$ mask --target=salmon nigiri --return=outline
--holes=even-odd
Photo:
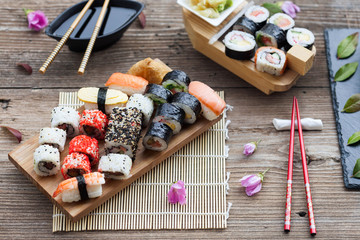
[[[197,98],[200,102],[203,110],[202,114],[206,119],[210,120],[210,121],[215,119],[222,114],[226,106],[226,104],[224,100],[211,88],[207,85],[201,82],[197,81],[192,81],[189,86],[189,93]]]
[[[148,86],[148,81],[145,79],[141,77],[128,74],[120,73],[113,73],[105,84],[105,86],[107,86],[110,88],[119,90],[125,93],[130,96],[136,93],[143,94],[145,91],[147,84]]]
[[[60,194],[62,195],[62,202],[71,202],[88,199],[89,198],[95,198],[101,196],[102,192],[102,187],[101,185],[105,183],[104,174],[97,172],[93,172],[68,179],[61,182],[53,194],[54,198]]]

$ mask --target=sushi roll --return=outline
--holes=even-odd
[[[311,50],[315,40],[315,38],[312,32],[307,29],[303,28],[293,28],[289,30],[288,29],[286,36],[287,43],[285,47],[286,50],[288,50],[295,45],[298,44],[302,46]]]
[[[257,30],[258,30],[266,24],[266,22],[270,15],[270,12],[264,7],[257,5],[253,6],[251,6],[245,13],[245,17],[249,19],[257,24]]]
[[[162,151],[166,149],[167,149],[168,145],[173,134],[173,131],[167,124],[159,122],[153,122],[150,126],[148,130],[143,139],[143,144],[146,149],[157,151]]]
[[[56,107],[52,110],[51,127],[54,128],[59,128],[65,130],[67,134],[67,137],[73,137],[79,135],[79,127],[80,115],[77,111],[72,108],[68,107]]]
[[[252,35],[255,35],[256,31],[260,29],[263,26],[261,26],[245,16],[243,16],[237,20],[233,26],[232,30],[242,31],[248,33]]]
[[[64,146],[66,141],[66,131],[62,129],[56,128],[42,128],[40,131],[39,140],[39,144],[42,145],[47,144],[45,145],[53,146],[53,147],[58,149],[60,152],[64,150]]]
[[[126,154],[135,161],[136,151],[138,146],[138,142],[140,138],[141,129],[142,125],[142,114],[140,110],[136,108],[114,108],[112,113],[110,116],[109,124],[106,132],[105,139],[105,149],[106,153],[115,153]]]
[[[80,121],[80,131],[81,133],[97,139],[99,140],[104,139],[107,123],[108,125],[108,119],[106,115],[102,112],[99,110],[84,110]]]
[[[264,46],[271,46],[279,49],[283,47],[286,41],[286,38],[285,33],[281,28],[274,24],[270,23],[268,23],[262,28],[258,31],[256,33],[256,41],[259,47]]]
[[[184,110],[177,106],[170,103],[165,103],[160,105],[157,109],[153,122],[162,122],[166,124],[173,130],[173,134],[176,134],[180,132],[183,123],[185,118],[185,114]]]
[[[149,84],[147,87],[147,88],[144,95],[148,97],[153,100],[156,105],[157,105],[168,102],[171,100],[172,94],[169,90],[160,85],[154,84]]]
[[[179,107],[184,110],[185,114],[185,117],[184,122],[189,124],[193,124],[195,122],[201,111],[201,104],[197,98],[192,95],[188,93],[182,92],[180,92],[173,95],[172,104]]]
[[[57,174],[57,173],[60,169],[60,154],[58,149],[48,145],[41,145],[35,150],[34,155],[34,170],[37,175],[42,176],[48,176]]]
[[[286,66],[286,57],[285,53],[281,50],[271,47],[261,47],[256,51],[255,58],[255,66],[258,71],[270,73],[270,74],[278,76],[283,74],[285,70]]]
[[[124,107],[128,100],[128,96],[126,94],[119,90],[103,88],[89,87],[85,88],[81,88],[78,92],[78,97],[80,101],[84,102],[85,109],[90,110],[97,109],[101,111],[105,114],[110,114],[112,109],[115,107]]]
[[[145,89],[149,82],[145,79],[142,77],[121,73],[113,73],[105,84],[105,86],[107,86],[111,89],[115,89],[121,91],[129,96],[130,96],[136,93],[140,94],[144,94]]]
[[[293,18],[292,19],[289,15],[282,13],[277,13],[273,15],[269,18],[269,23],[274,24],[281,28],[282,30],[286,32],[288,30],[294,27],[295,26],[295,22]]]
[[[255,50],[256,45],[254,37],[252,35],[245,32],[239,31],[230,31],[225,37],[223,41],[225,45],[225,53],[228,57],[239,60],[248,60],[252,58],[254,56]]]
[[[154,110],[154,104],[152,100],[148,97],[140,94],[133,94],[129,99],[126,105],[127,109],[131,107],[139,109],[142,113],[143,114],[142,125],[144,127],[146,127],[149,123]]]
[[[190,83],[189,89],[189,93],[194,96],[200,101],[202,109],[202,114],[206,119],[210,120],[210,121],[215,119],[220,116],[223,112],[226,106],[226,104],[224,100],[211,88],[207,85],[201,82],[198,81],[194,81]]]
[[[89,159],[87,155],[81,153],[73,152],[65,157],[61,168],[61,172],[65,180],[66,179],[67,179],[89,173],[91,172],[91,168]]]
[[[62,202],[74,202],[82,200],[86,200],[90,198],[94,198],[98,197],[102,195],[102,184],[105,184],[105,180],[104,175],[98,172],[93,172],[95,173],[90,173],[71,178],[63,181],[59,184],[53,195],[54,198],[61,194]]]
[[[174,94],[178,92],[188,92],[188,84],[189,86],[191,80],[190,79],[186,73],[180,70],[174,70],[170,72],[169,72],[164,76],[162,84],[163,87],[169,90]]]
[[[131,168],[132,166],[132,160],[128,155],[120,154],[115,154],[111,153],[109,154],[101,157],[99,164],[98,171],[104,174],[106,178],[110,178],[118,180],[125,179],[129,177]]]
[[[90,163],[91,167],[97,164],[99,160],[99,150],[98,141],[94,138],[84,135],[79,135],[71,140],[69,144],[69,154],[76,152],[81,153],[82,153],[88,156]]]

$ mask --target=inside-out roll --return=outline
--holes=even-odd
[[[105,177],[114,179],[119,180],[128,178],[130,174],[130,172],[132,165],[132,160],[128,155],[122,154],[117,154],[111,153],[109,154],[101,157],[98,168],[98,171],[106,175],[105,176]]]
[[[286,57],[285,53],[281,50],[276,48],[270,47],[261,47],[256,51],[255,58],[255,63],[256,69],[262,72],[266,72],[278,76],[284,73],[286,66]]]
[[[34,170],[37,175],[42,176],[46,176],[55,175],[60,169],[60,154],[58,149],[48,145],[42,145],[35,149],[34,156]]]
[[[43,128],[40,130],[39,139],[39,144],[42,145],[46,144],[50,146],[52,146],[58,149],[59,149],[60,152],[64,150],[64,146],[66,141],[66,131],[62,129],[56,128]]]
[[[79,135],[79,129],[80,115],[77,111],[72,108],[68,107],[56,107],[52,110],[51,127],[54,128],[59,128],[65,130],[67,134],[67,137],[73,137]]]

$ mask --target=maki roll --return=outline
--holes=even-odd
[[[184,110],[177,106],[170,103],[165,103],[160,105],[157,109],[153,122],[162,122],[166,124],[173,130],[173,134],[176,134],[180,132],[182,124],[183,124],[185,118],[185,114]]]
[[[282,29],[282,30],[286,31],[294,27],[295,25],[295,21],[289,15],[282,13],[277,13],[273,15],[269,18],[269,23],[275,24],[276,25]]]
[[[60,169],[60,154],[58,149],[48,145],[41,145],[35,150],[34,155],[34,170],[37,175],[42,176],[46,176],[55,175]]]
[[[80,115],[77,111],[72,108],[68,107],[56,107],[52,110],[51,127],[54,128],[59,128],[65,130],[67,134],[67,137],[73,137],[78,135],[79,133],[79,127]]]
[[[315,40],[315,38],[312,32],[307,29],[303,28],[293,28],[289,30],[288,29],[286,36],[287,43],[285,47],[286,49],[287,50],[288,50],[295,45],[298,44],[302,46],[311,50]]]
[[[279,49],[284,46],[284,45],[286,41],[285,33],[281,28],[274,24],[270,23],[268,23],[262,28],[258,31],[256,33],[256,41],[259,47],[264,46],[271,46]]]
[[[105,86],[107,86],[111,89],[116,89],[121,91],[125,93],[130,96],[136,93],[143,94],[149,82],[145,79],[139,76],[129,75],[131,74],[117,73],[113,73],[105,84]]]
[[[188,86],[190,83],[190,79],[186,73],[180,70],[174,70],[170,72],[169,72],[164,76],[162,84],[163,87],[169,90],[174,94],[178,92],[188,92]]]
[[[141,94],[133,94],[129,99],[126,105],[127,108],[131,108],[130,107],[139,109],[142,112],[143,116],[142,122],[142,126],[145,127],[149,124],[151,116],[152,116],[154,109],[154,104],[152,100],[148,97]]]
[[[235,23],[233,27],[233,31],[234,30],[242,31],[248,33],[252,35],[255,35],[256,31],[260,29],[263,26],[261,26],[245,16],[240,17]]]
[[[80,101],[84,102],[85,109],[90,110],[97,109],[101,111],[105,114],[110,114],[112,109],[115,107],[124,107],[129,97],[124,93],[118,90],[104,88],[88,87],[86,88],[81,88],[78,92],[78,97]]]
[[[126,154],[135,161],[136,151],[138,146],[138,142],[140,138],[141,129],[142,125],[142,114],[140,110],[136,108],[114,108],[112,113],[110,116],[109,124],[106,132],[105,139],[105,149],[106,153],[115,153]]]
[[[98,197],[102,195],[102,184],[106,184],[105,183],[104,175],[98,172],[93,172],[95,173],[90,173],[71,178],[63,181],[59,184],[53,195],[54,198],[61,194],[62,200],[64,202],[74,202],[82,200],[86,200],[90,198],[94,198]]]
[[[143,144],[146,149],[157,151],[162,151],[166,149],[167,149],[170,140],[173,134],[173,131],[167,124],[159,122],[153,122],[150,126],[146,134],[143,139]]]
[[[201,111],[201,104],[197,98],[192,95],[188,93],[182,92],[180,92],[173,95],[172,104],[179,107],[184,110],[185,114],[185,117],[184,122],[189,124],[193,124],[196,120]]]
[[[225,45],[225,53],[228,57],[239,60],[248,60],[252,58],[254,56],[255,50],[256,45],[254,37],[252,35],[245,32],[237,31],[230,31],[225,37],[223,41]]]
[[[189,93],[194,96],[200,101],[202,109],[202,114],[206,119],[211,121],[215,119],[220,116],[223,112],[226,106],[225,102],[212,88],[205,84],[201,82],[197,81],[193,81],[189,86]]]
[[[245,17],[257,24],[257,30],[258,30],[266,24],[266,22],[270,15],[270,12],[264,7],[257,5],[253,6],[251,6],[245,13]]]
[[[39,139],[39,143],[40,145],[44,145],[45,144],[53,147],[58,149],[59,151],[63,151],[66,140],[66,131],[62,129],[56,128],[42,128],[40,131]]]
[[[153,100],[156,105],[158,105],[164,103],[169,102],[172,96],[172,94],[169,90],[164,88],[163,86],[155,84],[149,84],[147,87],[147,88],[144,95],[148,97]]]
[[[118,180],[125,179],[129,177],[131,168],[132,166],[132,160],[128,155],[120,154],[115,154],[111,153],[109,154],[101,157],[99,164],[98,171],[104,174],[106,178],[110,178]]]
[[[79,176],[91,172],[91,168],[89,159],[87,155],[81,153],[73,152],[65,157],[63,164],[61,168],[61,172],[64,178],[65,179],[66,179]]]
[[[84,135],[79,135],[71,140],[69,144],[69,154],[76,152],[81,153],[82,153],[88,156],[90,163],[91,167],[97,164],[99,160],[99,150],[98,141],[94,138]]]
[[[286,57],[285,53],[281,50],[271,47],[261,47],[256,51],[255,58],[255,65],[256,69],[262,72],[266,72],[278,76],[283,74],[285,70],[286,66]]]
[[[108,125],[108,119],[106,115],[102,112],[99,110],[84,110],[80,121],[80,132],[89,136],[95,138],[99,140],[104,139],[107,123]]]

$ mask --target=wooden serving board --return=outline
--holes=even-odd
[[[276,76],[256,70],[254,62],[247,60],[241,61],[229,58],[225,54],[225,47],[223,43],[218,40],[214,44],[210,45],[209,40],[217,33],[239,12],[249,3],[247,1],[243,1],[235,11],[217,27],[211,25],[199,17],[184,8],[183,9],[183,21],[190,40],[194,48],[201,53],[238,76],[263,92],[270,95],[273,92],[281,92],[289,90],[296,82],[300,75],[299,73],[291,69],[286,69],[285,73],[281,76]],[[313,55],[304,62],[300,55],[294,65],[300,65],[302,69],[302,74],[304,74],[312,67],[315,54],[315,47],[312,48]]]
[[[69,203],[62,202],[60,195],[53,199],[52,195],[60,182],[64,180],[60,172],[56,176],[41,177],[36,174],[33,169],[33,154],[35,149],[39,146],[38,141],[38,134],[23,143],[14,150],[8,154],[9,160],[43,193],[75,223],[77,221],[123,189],[184,146],[195,138],[209,129],[213,125],[223,117],[221,116],[213,121],[209,121],[201,117],[192,125],[185,125],[179,134],[175,135],[171,140],[167,149],[161,152],[147,150],[142,146],[142,137],[139,142],[139,147],[136,155],[136,159],[133,163],[129,178],[124,180],[118,180],[106,179],[106,182],[103,186],[103,193],[101,197],[84,201]],[[68,153],[69,139],[68,139],[64,150],[61,154],[61,162]],[[100,152],[100,156],[104,155],[103,141],[99,141]],[[141,133],[145,135],[145,130]]]

